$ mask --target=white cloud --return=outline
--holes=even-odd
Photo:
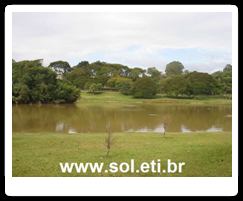
[[[60,59],[69,61],[73,66],[82,60],[88,59],[91,61],[99,60],[111,61],[128,65],[145,67],[150,66],[155,66],[163,68],[168,59],[162,53],[164,49],[202,49],[208,61],[201,61],[201,55],[198,55],[198,64],[186,60],[189,66],[197,66],[202,64],[202,70],[207,71],[211,71],[217,68],[224,62],[231,63],[231,13],[13,13],[13,58],[17,60],[43,58],[46,63]],[[210,63],[217,66],[210,67]],[[209,63],[207,66],[202,63]],[[178,57],[175,53],[174,58]]]

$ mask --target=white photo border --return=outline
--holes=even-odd
[[[145,196],[233,196],[238,194],[238,8],[233,5],[118,5],[40,5],[10,5],[5,8],[5,193],[9,196],[100,196],[104,195]],[[232,177],[139,177],[61,177],[12,177],[12,13],[15,12],[108,12],[113,12],[232,12],[232,64],[233,68],[232,75]]]

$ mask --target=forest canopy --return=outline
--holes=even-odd
[[[80,89],[76,87],[70,83],[66,81],[61,79],[57,79],[57,75],[54,71],[49,68],[43,67],[40,60],[35,60],[33,61],[29,61],[13,62],[12,67],[13,68],[12,75],[12,102],[15,103],[70,103],[74,102],[79,98],[80,94]]]
[[[173,61],[167,64],[164,73],[160,71],[155,67],[149,67],[146,69],[138,67],[130,67],[123,65],[98,61],[91,63],[87,61],[82,61],[73,67],[66,61],[57,61],[51,62],[46,68],[42,64],[43,59],[28,61],[30,60],[20,61],[16,62],[13,58],[12,63],[13,73],[12,71],[13,82],[12,103],[73,103],[79,99],[81,90],[86,90],[90,93],[96,94],[106,90],[118,91],[123,94],[127,95],[131,95],[135,98],[154,98],[157,93],[177,98],[182,96],[191,97],[202,95],[224,95],[231,94],[232,90],[232,67],[229,63],[220,71],[215,72],[211,74],[203,72],[199,72],[195,71],[189,72],[180,61]]]

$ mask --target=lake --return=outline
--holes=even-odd
[[[232,127],[231,106],[226,105],[222,106],[194,106],[180,105],[174,106],[170,105],[150,104],[140,104],[122,105],[110,107],[109,105],[105,106],[91,105],[78,106],[74,104],[54,105],[49,104],[45,105],[13,105],[13,132],[54,132],[74,134],[77,133],[86,133],[105,132],[109,124],[112,132],[154,132],[163,133],[165,129],[168,132],[178,132],[185,133],[193,131],[206,131],[208,132],[231,131]]]

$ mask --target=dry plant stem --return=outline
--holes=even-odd
[[[112,135],[110,127],[110,121],[107,126],[107,132],[106,145],[107,151],[106,156],[108,157],[110,152],[112,141]]]

